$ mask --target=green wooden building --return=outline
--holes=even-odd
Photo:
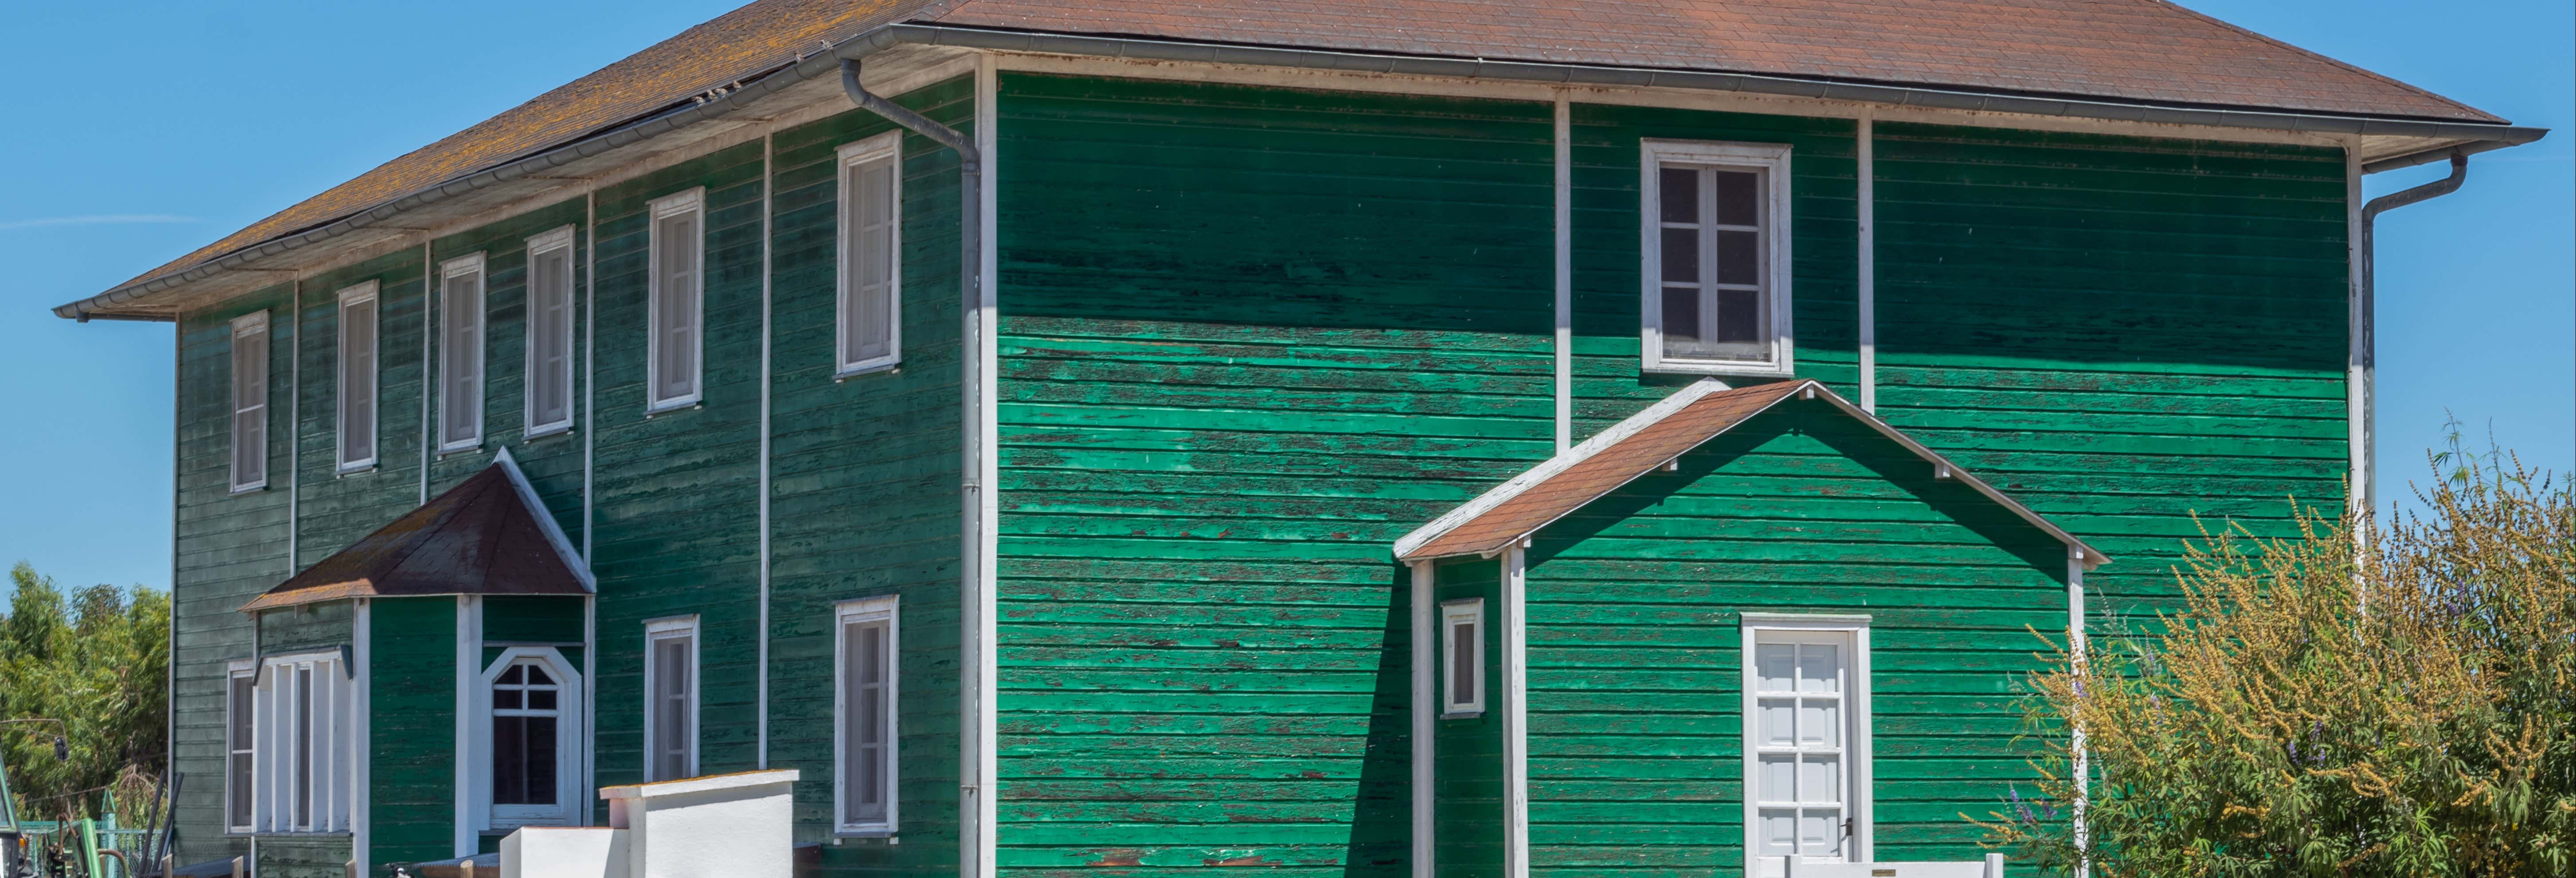
[[[2018,688],[2046,644],[2160,605],[2196,514],[2289,534],[2290,504],[2370,497],[2369,175],[2519,144],[2543,133],[2154,0],[1925,0],[1887,8],[1812,0],[1382,3],[761,0],[363,175],[58,314],[176,323],[173,749],[181,862],[247,857],[261,878],[338,874],[489,851],[514,827],[603,823],[596,787],[761,769],[798,769],[796,837],[818,874],[1152,876],[1237,867],[1275,875],[1776,875],[1780,860],[1974,860],[1982,817],[2031,774]]]

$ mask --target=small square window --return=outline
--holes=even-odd
[[[1703,374],[1786,375],[1793,372],[1789,284],[1789,147],[1781,145],[1645,140],[1640,214],[1643,232],[1641,329],[1646,370]]]
[[[1484,649],[1485,626],[1483,598],[1447,601],[1442,604],[1443,685],[1443,715],[1447,717],[1475,716],[1482,713],[1484,706],[1485,674]]]

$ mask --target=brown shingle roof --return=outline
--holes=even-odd
[[[1803,77],[2147,103],[2481,123],[2502,120],[2428,92],[2249,32],[2160,0],[1710,0],[828,0],[758,0],[359,176],[119,285],[119,289],[186,270],[238,250],[333,222],[421,190],[662,112],[727,84],[759,78],[831,43],[895,22],[1378,53]]]
[[[239,608],[246,612],[345,598],[479,594],[528,595],[583,595],[591,592],[584,566],[505,451],[489,467],[382,528],[289,579]]]
[[[2089,567],[2108,562],[2109,558],[1813,380],[1795,380],[1728,390],[1709,378],[1603,432],[1397,541],[1396,554],[1401,560],[1416,561],[1462,555],[1488,555],[1498,552],[1788,399],[1802,395],[1820,399],[1907,448],[1920,457],[2068,545]]]

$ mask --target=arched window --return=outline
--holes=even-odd
[[[521,648],[507,650],[485,670],[484,723],[487,733],[475,748],[481,751],[480,800],[487,808],[484,827],[499,829],[528,825],[570,825],[576,812],[573,785],[578,779],[580,697],[578,676],[554,648]]]

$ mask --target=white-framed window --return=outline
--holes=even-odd
[[[348,832],[353,800],[352,769],[356,755],[352,719],[354,689],[342,651],[335,650],[268,657],[255,663],[235,662],[228,679],[227,824],[230,831],[263,834]]]
[[[1818,863],[1862,862],[1870,858],[1870,782],[1869,619],[1865,616],[1813,616],[1746,613],[1742,620],[1744,742],[1748,875],[1783,876],[1785,856]]]
[[[1446,717],[1474,716],[1483,713],[1485,684],[1484,641],[1486,630],[1484,601],[1481,597],[1446,601],[1441,604],[1444,693],[1442,713]]]
[[[693,404],[701,399],[703,324],[704,191],[702,187],[654,201],[650,205],[648,293],[648,410],[655,411]]]
[[[439,451],[449,452],[473,449],[481,445],[485,387],[485,275],[483,254],[477,253],[442,262],[439,303],[441,328],[439,366]]]
[[[836,833],[889,835],[895,831],[897,814],[898,746],[898,688],[899,654],[897,597],[888,596],[841,603],[836,609],[836,742],[837,782],[835,786]]]
[[[250,833],[254,825],[254,801],[256,772],[255,725],[257,697],[258,667],[254,660],[239,660],[229,664],[227,669],[226,768],[226,832],[231,833]]]
[[[644,742],[646,781],[665,781],[696,776],[698,749],[698,619],[691,616],[648,622],[646,627],[645,706]]]
[[[893,366],[900,361],[901,131],[890,131],[843,146],[839,152],[840,188],[837,351],[836,374],[845,375]]]
[[[380,308],[377,281],[370,280],[337,292],[337,337],[336,468],[342,472],[373,466],[377,460]]]
[[[269,314],[263,310],[235,318],[231,323],[230,376],[230,490],[236,494],[266,487],[268,455]]]
[[[1785,375],[1793,371],[1790,295],[1790,148],[1785,145],[1656,140],[1646,139],[1641,162],[1642,300],[1641,305],[1644,366],[1647,370],[1704,374]]]
[[[573,825],[581,786],[577,759],[584,739],[581,726],[582,681],[577,668],[554,647],[518,646],[507,648],[483,669],[476,705],[485,733],[475,744],[476,800],[483,810],[477,822],[482,829],[504,829],[534,825]]]
[[[526,322],[524,409],[525,436],[529,438],[569,430],[574,423],[574,283],[574,227],[567,225],[527,239]]]

